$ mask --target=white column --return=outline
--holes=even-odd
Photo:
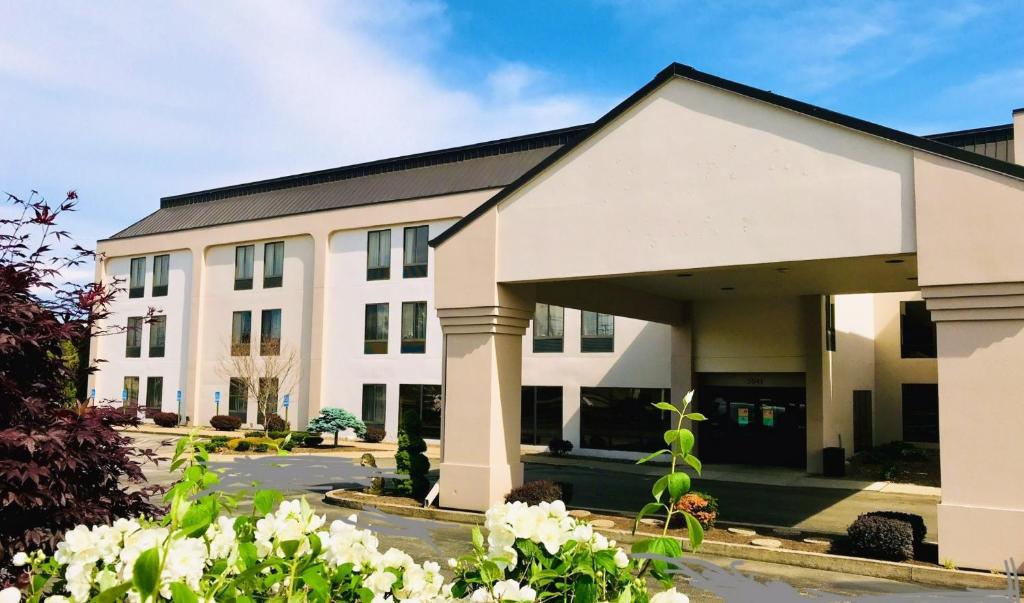
[[[484,510],[501,501],[510,490],[523,482],[523,468],[520,459],[520,438],[522,339],[531,316],[529,311],[497,306],[438,309],[444,335],[444,441],[440,470],[440,504],[449,508]]]

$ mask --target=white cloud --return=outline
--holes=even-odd
[[[157,207],[158,196],[582,123],[610,108],[612,101],[545,89],[537,83],[551,83],[544,73],[511,57],[477,82],[453,83],[443,78],[445,40],[450,28],[443,5],[433,2],[244,2],[238,0],[212,3],[5,3],[0,10],[0,113],[5,117],[4,136],[0,141],[0,189],[16,192],[39,187],[52,198],[76,187],[82,198],[81,210],[68,225],[78,240],[87,244],[113,233]]]

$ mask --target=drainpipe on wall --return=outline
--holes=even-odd
[[[1024,107],[1013,110],[1013,138],[1015,162],[1019,165],[1024,165]]]

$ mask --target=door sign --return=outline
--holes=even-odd
[[[764,426],[771,427],[774,425],[774,409],[770,407],[762,407],[762,422]]]
[[[738,425],[747,425],[749,422],[749,408],[737,408]]]

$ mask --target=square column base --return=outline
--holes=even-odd
[[[1024,562],[1024,509],[1007,509],[940,503],[938,507],[939,539],[939,561],[950,559],[959,567],[1004,572],[1004,562],[1012,557],[1019,568]]]
[[[523,463],[484,465],[475,465],[443,462],[440,466],[440,503],[443,507],[463,510],[484,511],[493,506],[504,502],[504,497],[514,487],[522,483],[523,475]]]

